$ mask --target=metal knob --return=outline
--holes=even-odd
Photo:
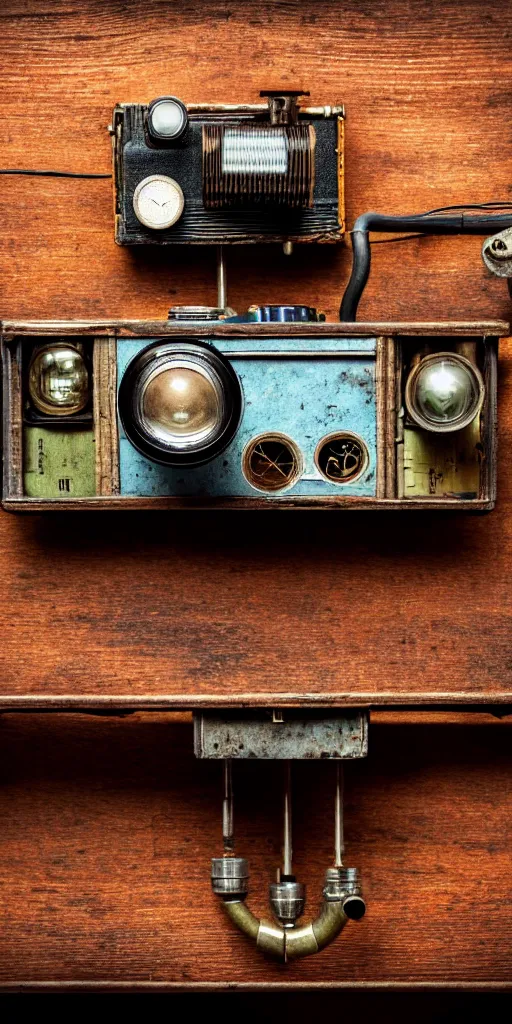
[[[305,886],[295,881],[287,880],[283,880],[270,885],[270,904],[275,917],[286,927],[292,927],[299,917],[303,916],[305,905]]]
[[[213,892],[220,896],[237,896],[244,900],[248,893],[249,881],[249,871],[247,859],[238,857],[221,857],[212,859],[211,874],[211,880]]]

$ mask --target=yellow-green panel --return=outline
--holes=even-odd
[[[416,429],[406,428],[404,432],[404,497],[435,496],[460,497],[472,498],[479,496],[482,451],[479,416],[464,430],[449,433],[439,434]]]
[[[45,428],[38,425],[24,427],[24,491],[26,496],[37,498],[57,498],[93,496],[96,492],[95,481],[95,448],[94,433],[92,429],[80,430],[57,428]]]

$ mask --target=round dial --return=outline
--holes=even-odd
[[[181,187],[173,178],[160,174],[145,177],[137,186],[134,193],[133,202],[134,211],[139,221],[147,227],[156,230],[164,230],[176,223],[181,216],[184,206],[184,197]]]

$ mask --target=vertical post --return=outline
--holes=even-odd
[[[283,875],[288,876],[293,876],[292,857],[292,822],[291,799],[291,764],[289,760],[284,764],[284,817],[283,840]]]
[[[223,244],[217,247],[217,306],[222,309],[227,308],[227,288],[226,265],[225,253]]]
[[[344,843],[343,816],[343,766],[341,761],[336,762],[336,779],[335,802],[335,867],[343,867]]]
[[[231,855],[234,851],[234,830],[233,807],[232,763],[231,759],[228,758],[224,760],[224,789],[222,819],[224,855]]]

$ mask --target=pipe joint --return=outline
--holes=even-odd
[[[315,920],[299,926],[278,924],[257,918],[244,903],[246,893],[221,891],[216,880],[213,889],[222,898],[225,912],[234,924],[255,943],[262,952],[285,962],[314,954],[329,945],[339,934],[350,919],[358,920],[364,915],[365,905],[361,895],[361,890],[357,868],[328,868],[326,874],[321,911]],[[213,880],[213,865],[217,865],[215,879],[219,878],[218,859],[212,861],[212,884]],[[231,862],[237,858],[230,858]]]

